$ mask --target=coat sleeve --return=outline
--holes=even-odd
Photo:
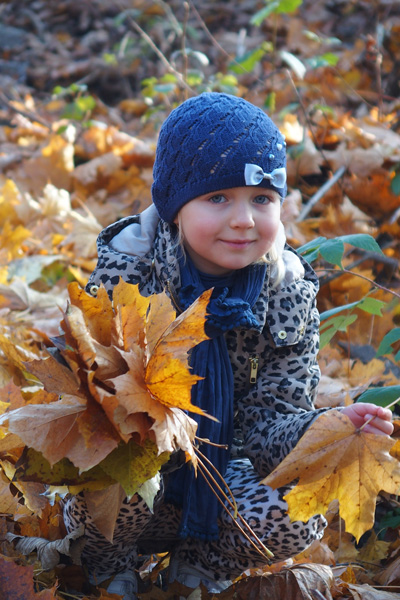
[[[238,400],[238,414],[244,445],[244,454],[249,457],[260,476],[267,476],[295,446],[309,425],[326,409],[316,410],[313,403],[320,376],[320,371],[317,361],[317,354],[319,346],[319,315],[316,305],[317,285],[312,280],[302,279],[272,293],[269,303],[266,325],[262,334],[264,341],[260,358],[260,368],[256,383],[247,394]]]

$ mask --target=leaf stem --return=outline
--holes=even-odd
[[[196,448],[196,452],[201,455],[201,458],[211,465],[211,466],[223,482],[233,500],[233,502],[227,495],[199,457],[198,456],[199,466],[199,471],[213,492],[224,509],[234,522],[242,534],[256,550],[261,555],[269,560],[275,555],[266,547],[243,517],[240,514],[237,509],[237,505],[232,492],[223,477],[211,462]],[[233,511],[234,515],[230,512],[209,482],[205,474],[209,477],[224,498],[228,503]],[[255,539],[260,546],[262,550],[261,550],[244,530],[236,519],[240,519],[244,526]]]

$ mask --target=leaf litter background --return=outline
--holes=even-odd
[[[376,353],[384,336],[399,326],[400,124],[399,75],[400,65],[400,9],[397,3],[386,1],[291,2],[294,12],[273,14],[259,26],[250,21],[265,4],[253,1],[193,3],[131,0],[115,3],[66,1],[50,3],[39,1],[1,3],[0,114],[0,376],[2,413],[30,401],[18,391],[27,384],[22,355],[27,362],[40,356],[42,335],[56,336],[68,295],[67,286],[73,280],[83,286],[96,261],[96,237],[104,225],[145,208],[150,200],[151,171],[158,129],[173,104],[207,88],[235,92],[268,109],[287,138],[289,190],[282,213],[290,243],[296,248],[316,238],[368,233],[377,240],[384,254],[362,251],[346,245],[342,263],[346,273],[320,258],[316,265],[320,279],[319,309],[323,312],[370,297],[382,302],[378,311],[354,309],[342,313],[348,320],[334,325],[335,336],[321,349],[320,362],[323,375],[316,405],[334,407],[349,403],[372,386],[395,386],[399,378],[396,343],[383,354]],[[374,527],[358,539],[346,532],[335,502],[328,507],[329,526],[323,541],[295,560],[250,573],[219,597],[223,598],[395,598],[400,590],[400,509],[396,494],[387,490],[378,496]],[[66,539],[58,504],[51,506],[31,483],[29,503],[34,512],[24,507],[17,487],[9,482],[10,450],[1,446],[0,529],[2,538],[9,534],[50,539],[55,559],[46,572],[35,555],[4,541],[0,558],[0,599],[62,598],[67,589],[79,590],[87,597],[112,598],[103,589],[86,587],[81,568],[68,559],[57,565],[59,557],[79,551],[79,540]],[[141,598],[170,598],[191,593],[173,586],[166,592],[146,584]],[[325,184],[326,190],[319,200],[315,195]],[[76,83],[87,86],[86,90],[68,87]],[[54,95],[56,85],[66,89]],[[398,458],[395,444],[390,455]]]

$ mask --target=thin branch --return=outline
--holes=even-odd
[[[181,73],[174,68],[165,56],[153,41],[151,38],[140,26],[128,13],[126,16],[128,20],[131,25],[142,38],[152,49],[156,54],[166,68],[168,72],[173,73],[176,77],[181,85],[189,92],[193,93],[193,89],[188,85]]]
[[[12,100],[9,100],[3,92],[0,92],[0,103],[14,112],[23,116],[31,121],[35,121],[39,123],[45,127],[50,130],[52,125],[46,120],[35,113],[30,111],[21,109],[22,108],[17,108]]]
[[[352,271],[344,268],[340,270],[332,268],[322,268],[320,269],[315,269],[315,272],[327,272],[346,273],[355,276],[359,277],[364,280],[368,282],[375,287],[387,292],[400,299],[400,294],[378,283],[364,275]]]
[[[344,174],[346,170],[346,166],[341,166],[334,174],[330,179],[326,181],[316,193],[310,198],[301,211],[299,215],[296,220],[296,222],[301,222],[308,214],[315,205]]]
[[[231,61],[231,57],[229,54],[218,42],[210,31],[207,26],[194,4],[193,0],[189,0],[189,3],[195,15],[198,20],[200,25],[207,35],[214,46],[220,51]],[[244,72],[248,71],[242,67]],[[234,63],[239,64],[234,61]]]
[[[190,8],[188,2],[184,2],[184,18],[183,22],[182,43],[182,47],[183,69],[183,79],[187,82],[188,68],[189,64],[188,63],[188,56],[186,48],[187,24],[188,22]],[[185,99],[188,99],[187,88],[186,90]]]

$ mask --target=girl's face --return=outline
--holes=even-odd
[[[223,275],[231,271],[243,268],[259,260],[269,251],[276,238],[280,221],[280,196],[275,191],[254,186],[248,186],[222,190],[200,196],[190,201],[181,208],[174,222],[179,226],[185,248],[197,269],[210,275]]]

